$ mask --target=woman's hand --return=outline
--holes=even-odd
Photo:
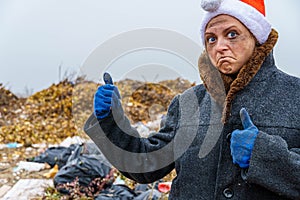
[[[106,84],[99,87],[98,88],[94,96],[94,115],[95,115],[97,119],[103,119],[109,115],[111,111],[113,97],[114,98],[120,99],[121,98],[117,87],[113,85],[113,82],[111,77],[108,73],[104,73],[103,78]]]
[[[245,168],[249,167],[249,163],[255,140],[259,131],[258,130],[251,120],[249,115],[245,108],[242,108],[240,112],[240,116],[244,129],[245,130],[236,130],[232,132],[231,137],[231,141],[230,145],[232,158],[233,158],[233,162],[234,164],[238,164],[241,168]]]

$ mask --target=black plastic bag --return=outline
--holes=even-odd
[[[57,156],[56,160],[56,164],[57,164],[59,169],[60,169],[66,164],[69,159],[69,158],[75,150],[77,148],[81,145],[78,144],[73,144],[71,145]]]
[[[134,199],[136,195],[135,192],[125,185],[112,185],[112,186],[102,191],[95,199],[96,200],[132,200]]]
[[[69,194],[72,187],[66,183],[71,183],[78,179],[79,189],[85,193],[90,192],[88,187],[89,187],[93,180],[98,179],[102,179],[107,178],[111,170],[111,166],[106,159],[102,154],[82,154],[83,146],[78,146],[73,153],[69,158],[67,162],[58,172],[55,176],[53,182],[54,180],[54,185],[58,191],[62,193]],[[92,191],[93,193],[98,191]],[[77,187],[76,185],[73,187]]]
[[[27,159],[27,161],[32,162],[44,163],[48,163],[51,167],[52,168],[56,164],[57,164],[59,169],[61,169],[67,162],[69,158],[78,146],[82,146],[83,147],[82,152],[84,152],[84,154],[94,154],[98,155],[102,153],[100,151],[98,148],[93,142],[89,142],[82,145],[80,144],[72,144],[68,147],[59,146],[57,147],[51,147],[49,148],[44,152],[37,156],[33,158]]]
[[[134,200],[159,200],[161,196],[161,194],[158,190],[154,189],[150,189],[141,193],[136,197],[135,196]]]
[[[137,186],[139,187],[134,189],[136,190],[131,190],[130,188],[125,185],[113,185],[110,187],[102,191],[95,199],[96,200],[151,200],[157,200],[161,197],[161,193],[158,190],[154,189],[149,189],[147,184],[142,184]]]
[[[77,144],[73,144],[68,147],[64,147],[60,146],[56,147],[51,147],[47,149],[46,150],[46,151],[35,157],[31,159],[27,159],[27,161],[42,163],[48,163],[51,167],[51,168],[55,166],[57,164],[59,168],[59,169],[64,165],[65,165],[69,157],[72,153],[79,145]]]

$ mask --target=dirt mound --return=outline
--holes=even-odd
[[[82,130],[83,125],[87,118],[92,113],[93,99],[94,94],[99,84],[78,78],[74,83],[66,79],[57,84],[53,84],[48,88],[34,94],[25,99],[19,98],[1,85],[0,86],[0,140],[3,143],[17,142],[29,147],[31,144],[42,143],[55,144],[60,143],[63,139],[78,135],[85,136]],[[170,102],[175,95],[194,85],[183,79],[170,80],[157,83],[147,83],[127,79],[115,83],[119,88],[122,98],[122,104],[126,114],[132,122],[136,122],[140,121],[145,122],[154,119],[157,114],[161,113],[165,113]]]

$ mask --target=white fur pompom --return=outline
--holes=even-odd
[[[205,11],[212,12],[216,11],[219,7],[222,1],[223,0],[202,0],[201,2],[201,6]]]

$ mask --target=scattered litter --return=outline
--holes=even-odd
[[[157,114],[153,119],[152,121],[148,121],[147,123],[144,123],[140,121],[133,124],[133,127],[135,127],[139,133],[140,137],[146,138],[149,137],[159,130],[164,124],[165,116],[164,114]]]
[[[5,178],[1,178],[0,181],[0,185],[3,185],[7,183],[9,181]]]
[[[145,126],[142,122],[138,122],[136,123],[132,126],[136,128],[138,132],[141,137],[146,138],[148,137],[150,132],[149,128]]]
[[[6,194],[11,188],[11,186],[5,185],[3,185],[0,189],[0,198]]]
[[[19,98],[13,94],[0,83],[0,139],[2,143],[0,146],[1,151],[0,168],[1,173],[10,173],[11,177],[4,179],[0,179],[1,185],[8,185],[18,182],[8,193],[15,195],[7,195],[5,199],[30,199],[26,193],[36,193],[37,186],[42,184],[35,181],[30,189],[30,184],[23,181],[24,175],[31,177],[31,172],[39,171],[49,166],[44,164],[43,158],[48,161],[54,168],[44,175],[47,177],[53,177],[57,165],[59,170],[68,163],[71,171],[71,167],[79,171],[79,167],[87,165],[94,158],[100,157],[101,154],[95,145],[87,145],[84,140],[76,135],[84,135],[82,128],[85,121],[92,112],[92,104],[93,96],[98,84],[78,78],[74,83],[66,79],[26,98]],[[141,82],[127,79],[116,83],[120,90],[125,113],[128,117],[132,124],[136,123],[137,128],[142,137],[149,137],[162,126],[167,108],[174,95],[180,93],[195,84],[179,78],[175,80],[169,80],[156,83]],[[81,154],[80,159],[73,159],[73,166],[71,166],[72,162],[67,162],[72,155],[75,149],[71,149],[76,145],[80,145],[84,144]],[[116,180],[114,185],[120,185],[124,184],[133,189],[136,183],[130,180],[121,178]],[[100,176],[94,183],[109,186],[110,183],[108,178]],[[159,194],[158,187],[155,187],[142,192],[143,194],[153,196]],[[71,182],[73,177],[68,177],[69,174],[74,176],[74,172],[71,173],[59,176],[55,175],[55,180],[59,178],[69,178]],[[40,157],[34,162],[28,158],[45,152],[50,154],[44,154]],[[23,182],[23,186],[17,189],[13,189]],[[13,169],[13,173],[6,169],[12,169],[13,166],[17,166]],[[82,184],[83,180],[78,178],[78,183]],[[134,197],[141,197],[139,192]],[[23,159],[30,162],[19,161]],[[121,186],[114,189],[122,189]],[[163,193],[160,195],[166,195],[169,193]],[[86,171],[87,167],[81,169]],[[94,163],[92,167],[97,166]],[[52,183],[54,180],[48,180]],[[40,164],[37,160],[40,159]],[[80,172],[81,175],[85,173]]]
[[[20,179],[5,195],[1,200],[26,200],[31,199],[37,196],[38,195],[43,195],[45,186],[46,187],[49,186],[53,187],[53,181],[49,179]]]
[[[34,148],[42,148],[40,149],[45,148],[48,146],[44,143],[41,143],[37,144],[32,144],[31,146]]]
[[[158,184],[158,190],[163,193],[166,193],[170,191],[172,182],[162,182]]]
[[[14,142],[13,143],[1,144],[0,145],[0,149],[9,148],[18,148],[23,146],[24,145]]]
[[[15,142],[14,143],[10,143],[6,144],[6,147],[9,148],[17,148],[22,146],[22,144],[19,144]]]
[[[134,198],[136,195],[133,190],[131,190],[128,186],[124,185],[112,185],[112,186],[106,189],[101,191],[101,193],[94,199],[97,200],[101,200],[118,199],[134,199]]]
[[[10,164],[6,162],[0,162],[0,171],[2,171],[10,167]]]
[[[85,141],[85,140],[78,136],[73,136],[75,137],[68,137],[64,140],[61,142],[59,146],[68,147],[72,145],[73,144],[80,144],[80,145],[84,143]]]
[[[146,200],[150,199],[153,200],[157,200],[161,199],[162,194],[157,190],[155,189],[152,189],[148,190],[142,193],[133,199],[136,200]]]
[[[73,144],[68,147],[69,148],[61,146],[54,147],[50,147],[44,151],[44,152],[37,156],[28,160],[28,161],[40,163],[48,163],[51,167],[52,169],[57,163],[59,168],[60,168],[65,165],[69,157],[72,153],[79,145],[77,145]]]
[[[113,172],[111,166],[106,159],[102,154],[86,154],[82,153],[83,146],[77,146],[77,147],[72,154],[68,159],[67,163],[60,169],[53,179],[55,187],[57,188],[59,192],[67,194],[70,193],[73,188],[69,188],[70,185],[66,184],[68,183],[77,182],[83,188],[88,188],[91,183],[96,179],[100,181],[103,187],[112,183],[110,178],[114,179],[113,174],[110,174],[110,172]],[[78,180],[75,179],[78,178]]]
[[[26,171],[31,172],[35,172],[40,171],[47,168],[48,165],[44,163],[28,162],[24,161],[20,161],[17,166],[18,167],[14,168],[14,172],[17,172],[23,169]]]
[[[125,185],[125,181],[122,179],[121,178],[119,175],[115,180],[113,184],[116,185]]]
[[[53,168],[49,170],[49,172],[43,174],[44,177],[49,179],[50,178],[54,178],[54,177],[57,173],[59,169],[57,163]]]

